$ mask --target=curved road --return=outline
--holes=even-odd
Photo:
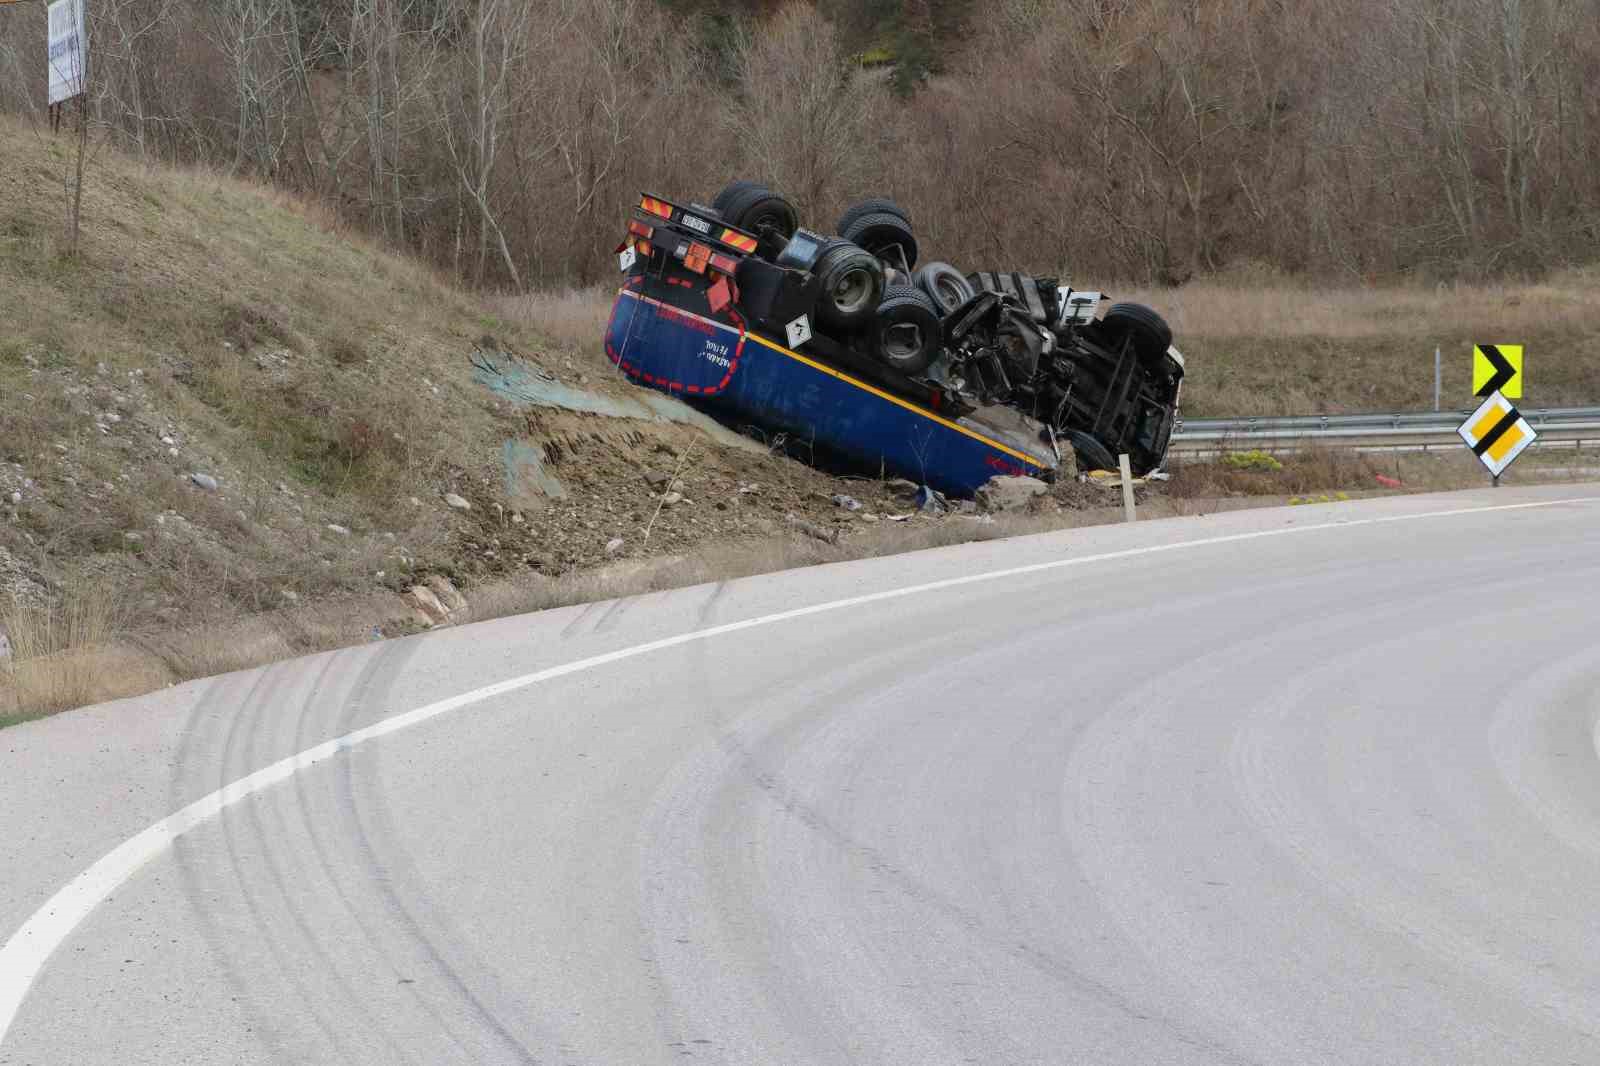
[[[19,1007],[0,1016],[0,1063],[644,1064],[649,1063],[1590,1063],[1600,1059],[1600,489],[1563,486],[1272,510],[1077,531],[796,572],[500,621],[280,664],[0,732],[0,978]],[[151,824],[279,760],[427,705],[430,717],[307,764],[157,843],[69,920],[51,895]],[[439,701],[548,668],[715,626],[728,628],[450,704]],[[1024,565],[1027,572],[874,599],[881,592]],[[733,624],[853,598],[861,601],[741,627]]]

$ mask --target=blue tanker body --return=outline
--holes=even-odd
[[[904,477],[951,495],[970,496],[994,475],[1053,476],[1059,460],[1047,436],[1035,442],[1028,433],[945,415],[887,391],[750,328],[733,304],[714,312],[703,283],[669,272],[653,277],[638,265],[629,272],[617,296],[605,339],[607,355],[629,377],[645,386],[668,392],[723,418],[782,432],[851,462],[864,471]]]

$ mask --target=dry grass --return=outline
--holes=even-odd
[[[1431,337],[1470,332],[1485,339],[1544,331],[1552,327],[1591,331],[1600,325],[1600,270],[1565,271],[1539,283],[1452,284],[1357,288],[1334,288],[1286,283],[1283,279],[1221,276],[1172,289],[1116,289],[1115,297],[1148,303],[1161,309],[1179,335],[1208,339],[1255,338],[1314,338],[1349,341],[1398,336]]]
[[[492,303],[501,316],[536,331],[549,342],[553,354],[586,361],[591,367],[602,364],[606,369],[612,366],[604,355],[603,341],[617,287],[601,285],[582,289],[555,289],[494,298]]]
[[[1243,273],[1195,282],[1176,289],[1112,289],[1116,297],[1151,304],[1172,321],[1178,345],[1190,359],[1184,400],[1186,413],[1195,417],[1430,409],[1433,401],[1434,351],[1442,351],[1442,404],[1447,410],[1470,405],[1471,346],[1479,342],[1522,344],[1526,349],[1526,408],[1600,403],[1600,271],[1563,271],[1544,282],[1339,289],[1291,284],[1280,278]]]
[[[10,597],[0,599],[0,630],[9,636],[12,657],[0,664],[0,726],[91,702],[101,696],[110,677],[123,672],[115,658],[104,650],[126,619],[113,590],[100,581],[78,580],[71,583],[57,601],[27,602]]]

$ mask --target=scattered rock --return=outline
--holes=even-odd
[[[512,513],[511,520],[513,524],[518,525],[524,524],[525,518],[519,510]]]
[[[816,525],[790,512],[785,516],[790,525],[807,535],[831,545],[837,544],[839,536],[838,529],[826,529]]]
[[[454,492],[444,494],[444,502],[453,509],[465,512],[472,510],[472,504],[464,498]]]
[[[863,520],[869,523],[876,523],[880,521],[880,516],[872,512],[868,511],[866,512],[862,512],[859,517]]]
[[[1047,484],[1035,478],[1024,476],[995,476],[978,489],[976,496],[977,503],[985,512],[994,513],[1015,510],[1026,506],[1033,498],[1047,494],[1050,488]]]
[[[945,512],[948,508],[946,498],[940,493],[925,485],[919,488],[912,502],[921,511],[925,513],[936,514]]]
[[[844,494],[834,494],[831,498],[834,503],[847,511],[854,512],[862,510],[863,506],[859,501],[852,497]]]
[[[4,662],[8,660],[12,657],[12,648],[9,637],[3,629],[0,629],[0,662]]]
[[[622,551],[625,545],[624,539],[619,537],[609,540],[605,546],[605,550],[608,555],[614,555]]]
[[[741,494],[759,494],[762,490],[759,483],[750,483],[752,484],[739,486],[738,491]]]
[[[409,498],[410,504],[415,507],[419,507],[422,506],[422,502],[418,497],[413,496]]]
[[[443,604],[449,612],[459,611],[465,609],[467,605],[465,598],[459,591],[450,579],[439,575],[430,575],[426,580],[426,585]]]
[[[898,499],[910,501],[915,498],[920,488],[916,483],[904,478],[893,478],[885,482],[883,487],[890,495]]]
[[[657,471],[646,469],[643,475],[645,481],[652,490],[658,491],[666,487],[672,480],[671,476]]]
[[[190,473],[190,479],[192,483],[207,491],[217,491],[219,487],[219,483],[215,477],[211,475],[198,472]]]
[[[349,536],[351,533],[350,529],[341,525],[333,523],[329,523],[326,527],[329,531],[341,536]]]
[[[132,544],[136,544],[142,542],[144,536],[140,533],[135,531],[125,531],[122,535],[122,539],[126,542]]]
[[[684,498],[680,492],[667,492],[662,498],[661,501],[664,506],[673,506],[678,504],[684,502]]]
[[[12,504],[16,505],[21,503],[23,498],[21,491],[13,491],[10,495],[10,500]]]
[[[288,589],[282,589],[279,594],[281,599],[286,603],[291,604],[295,604],[299,602],[299,597],[297,593]]]
[[[411,586],[406,593],[412,603],[428,620],[432,624],[437,625],[445,623],[448,619],[448,611],[431,589],[425,586]]]

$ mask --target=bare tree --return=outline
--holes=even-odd
[[[873,133],[873,121],[883,90],[846,59],[832,26],[807,5],[791,3],[758,29],[745,28],[738,39],[738,93],[728,106],[728,124],[745,159],[748,176],[764,179],[789,192],[802,206],[816,211],[837,201],[845,190],[863,185]]]

